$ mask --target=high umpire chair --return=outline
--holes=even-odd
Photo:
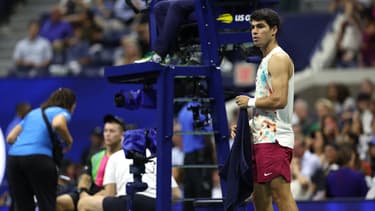
[[[195,0],[195,15],[198,31],[201,54],[200,64],[189,66],[163,65],[158,63],[150,62],[109,67],[105,68],[105,76],[110,83],[131,84],[135,84],[151,86],[156,90],[156,108],[151,112],[155,115],[157,122],[152,122],[148,121],[149,117],[145,117],[139,112],[140,118],[144,120],[138,127],[149,127],[156,128],[157,132],[157,201],[156,205],[157,211],[166,211],[171,210],[171,154],[173,130],[173,113],[174,105],[179,102],[188,102],[195,101],[208,103],[210,113],[212,128],[211,134],[214,136],[215,141],[217,162],[219,167],[223,165],[228,154],[229,150],[229,134],[225,106],[220,67],[220,54],[219,50],[221,46],[229,44],[238,44],[251,42],[249,19],[252,11],[258,8],[265,7],[270,7],[278,3],[278,0]],[[175,89],[174,82],[175,78],[199,78],[206,81],[207,87],[207,95],[201,98],[195,98],[183,97],[178,99],[174,97]],[[153,8],[157,0],[152,0],[149,5],[148,11],[149,15],[150,35],[150,41],[152,47],[158,35]],[[226,187],[225,183],[221,180],[221,184],[223,196],[225,198]],[[129,112],[138,112],[133,110]]]

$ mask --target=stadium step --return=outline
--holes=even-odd
[[[30,20],[39,19],[42,14],[50,11],[53,6],[58,4],[60,0],[33,0],[24,5],[22,4],[18,5],[14,13],[11,18],[8,26],[2,26],[0,32],[0,77],[6,76],[9,68],[13,65],[12,56],[16,43],[20,40],[27,36],[27,26]]]

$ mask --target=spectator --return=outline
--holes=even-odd
[[[350,93],[349,89],[346,85],[337,83],[329,83],[327,87],[326,94],[327,99],[328,99],[333,103],[335,111],[335,114],[340,114],[345,111],[352,109],[355,107],[355,103],[353,98],[351,96],[350,98]]]
[[[358,144],[360,135],[363,134],[363,129],[362,122],[360,116],[358,112],[354,112],[351,117],[351,118],[345,121],[344,122],[341,131],[342,140],[345,142],[352,144],[353,146]]]
[[[338,160],[337,162],[340,167],[337,171],[332,171],[326,179],[326,193],[328,198],[356,197],[362,197],[364,198],[368,190],[368,188],[365,179],[364,174],[354,169],[355,161],[355,152],[351,146],[343,145],[340,149],[338,155]]]
[[[90,160],[85,167],[83,172],[79,179],[76,191],[66,194],[62,195],[57,198],[57,211],[70,210],[77,210],[77,205],[83,191],[84,191],[90,194],[96,194],[100,195],[106,193],[103,189],[103,184],[106,167],[108,160],[113,154],[121,149],[121,144],[125,127],[123,120],[117,117],[110,115],[106,115],[104,118],[104,139],[105,149],[102,150],[92,155]]]
[[[7,136],[12,129],[18,124],[22,121],[22,120],[31,110],[31,106],[29,103],[25,102],[21,102],[16,105],[16,111],[15,116],[9,124],[6,131],[5,135]]]
[[[97,0],[93,9],[93,10],[95,14],[95,22],[102,28],[105,35],[111,35],[121,33],[125,30],[125,26],[120,20],[115,18],[114,15],[114,2],[110,0]]]
[[[213,150],[209,139],[207,136],[199,135],[195,135],[184,134],[182,137],[183,151],[185,155],[184,160],[184,165],[205,165],[213,163]],[[212,188],[212,169],[200,168],[185,168],[184,171],[184,198],[206,197],[210,197]],[[193,119],[193,115],[197,115],[194,110],[200,106],[199,103],[186,103],[183,107],[178,114],[178,122],[181,126],[181,130],[184,131],[206,130],[209,128],[204,126],[200,128]],[[192,202],[186,201],[184,204],[184,210],[192,210],[193,206]],[[198,121],[201,121],[203,116],[198,113]]]
[[[328,115],[323,117],[321,125],[321,130],[323,137],[325,143],[336,143],[340,137],[340,130],[338,125],[337,118],[333,115]]]
[[[368,153],[369,161],[371,166],[372,172],[373,173],[372,176],[375,177],[375,117],[372,121],[372,132],[373,130],[372,136],[369,142],[369,146]]]
[[[65,47],[68,41],[68,38],[72,36],[73,32],[72,27],[70,23],[62,20],[62,13],[60,7],[54,7],[51,12],[50,17],[45,20],[42,25],[40,33],[41,36],[47,39],[51,42],[54,54],[53,63],[63,64],[65,60]]]
[[[28,28],[28,37],[18,42],[15,48],[14,52],[13,57],[15,64],[15,68],[11,74],[18,76],[25,76],[30,77],[47,75],[48,71],[48,65],[50,64],[52,57],[52,51],[50,43],[44,38],[39,36],[39,23],[33,20],[29,23]]]
[[[74,28],[74,33],[73,37],[69,38],[68,41],[67,45],[66,64],[71,72],[75,75],[81,74],[85,69],[85,67],[89,66],[91,62],[91,59],[89,54],[90,44],[87,40],[83,38],[83,29],[79,26]]]
[[[365,27],[362,33],[362,40],[363,38],[360,54],[360,58],[359,65],[362,67],[375,67],[375,22],[374,17],[371,17]]]
[[[325,98],[319,98],[315,103],[315,111],[318,118],[318,121],[321,122],[324,116],[330,115],[334,115],[334,107],[331,101]]]
[[[108,162],[104,179],[104,189],[103,194],[96,194],[91,196],[86,193],[81,193],[81,198],[78,204],[78,211],[126,211],[127,207],[126,184],[129,182],[133,182],[133,176],[130,172],[129,166],[133,163],[131,159],[127,159],[123,150],[120,150],[111,156]],[[156,209],[155,203],[156,205],[156,160],[154,159],[150,162],[145,164],[145,172],[142,176],[143,182],[147,183],[148,187],[145,191],[136,193],[133,202],[134,210],[153,211]],[[181,193],[175,181],[172,176],[171,180],[172,194],[172,201],[181,198]]]
[[[314,200],[320,200],[325,199],[326,195],[325,191],[326,183],[326,178],[331,171],[335,171],[338,170],[339,166],[337,164],[337,155],[339,148],[340,147],[336,144],[332,143],[329,143],[324,146],[324,160],[323,160],[321,168],[312,176],[311,181],[313,182],[314,186],[314,194],[312,198]]]
[[[90,157],[94,154],[101,150],[104,146],[103,145],[103,132],[101,127],[97,126],[98,127],[93,128],[90,134],[90,144],[83,152],[81,158],[81,165],[86,165],[88,162]]]
[[[299,98],[300,99],[296,99],[294,103],[294,111],[293,116],[295,119],[295,123],[293,124],[298,124],[301,128],[302,131],[301,131],[304,135],[308,135],[310,131],[310,127],[312,126],[313,122],[311,117],[309,114],[308,106],[307,102],[303,99]]]
[[[372,112],[370,110],[371,97],[369,94],[363,93],[359,93],[356,100],[357,108],[358,112],[359,112],[363,127],[364,134],[370,134],[371,132],[371,127],[370,127],[373,116]]]
[[[103,38],[103,31],[102,27],[97,24],[95,20],[95,15],[92,10],[87,9],[83,11],[82,12],[82,18],[80,22],[79,23],[81,26],[82,31],[83,39],[87,40],[91,43],[90,44],[98,43],[102,42]]]
[[[360,83],[359,88],[359,92],[362,93],[369,94],[367,95],[373,96],[375,90],[375,86],[373,82],[370,79],[366,78],[367,79],[363,79]]]
[[[344,10],[344,16],[345,20],[343,22],[339,30],[338,37],[336,41],[337,50],[336,61],[336,66],[341,67],[354,67],[358,65],[358,56],[360,51],[360,47],[362,42],[361,31],[362,24],[360,19],[359,10],[359,6],[355,0],[347,0],[343,2]]]
[[[57,195],[61,195],[69,192],[74,190],[76,181],[76,165],[69,159],[63,159],[63,160],[58,173],[57,191]]]
[[[114,15],[117,19],[121,20],[124,24],[129,26],[134,20],[136,15],[129,5],[127,5],[125,1],[121,0],[116,0],[114,5],[113,12],[114,10]],[[137,0],[133,0],[133,2],[137,8],[141,8],[145,6],[143,1]]]
[[[119,65],[130,64],[137,60],[139,60],[141,58],[142,54],[140,46],[138,42],[134,37],[130,35],[131,36],[124,36],[121,40],[121,48],[116,58],[114,63],[115,65]]]
[[[312,194],[312,187],[311,178],[318,170],[321,166],[321,162],[318,156],[312,153],[307,149],[305,140],[303,136],[296,136],[294,144],[294,155],[293,160],[291,166],[292,171],[292,175],[294,179],[294,182],[292,182],[292,190],[294,196],[299,199],[309,199]]]

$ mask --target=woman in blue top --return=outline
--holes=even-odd
[[[65,88],[59,88],[38,108],[34,109],[29,113],[25,117],[7,136],[7,141],[11,146],[8,153],[7,169],[7,173],[11,196],[15,203],[15,210],[30,211],[35,210],[34,195],[36,196],[38,206],[40,211],[52,211],[56,209],[57,170],[56,165],[52,157],[52,145],[47,127],[42,115],[42,111],[44,108],[47,117],[53,129],[64,142],[66,146],[65,152],[69,149],[73,141],[72,137],[68,129],[67,125],[76,106],[76,96],[72,90]]]

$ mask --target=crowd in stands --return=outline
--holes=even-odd
[[[348,87],[343,84],[336,83],[332,83],[327,86],[326,95],[316,101],[314,107],[309,107],[309,104],[302,97],[298,97],[295,101],[293,124],[295,132],[295,144],[293,161],[291,166],[293,175],[292,190],[294,195],[297,200],[318,200],[330,198],[357,197],[365,198],[369,188],[375,188],[372,181],[375,176],[375,99],[373,94],[375,87],[371,81],[364,79],[361,83],[358,92],[351,94]],[[367,198],[374,199],[375,195],[369,194]]]
[[[0,17],[1,15],[0,22],[0,29],[3,30],[9,30],[6,25],[9,23],[11,15],[13,14],[18,4],[24,4],[28,1],[26,0],[4,0],[0,1]]]
[[[15,76],[24,76],[29,77],[55,75],[63,76],[68,75],[98,76],[102,74],[104,66],[120,65],[132,63],[136,60],[140,59],[149,50],[148,22],[147,15],[143,14],[135,14],[131,8],[122,0],[98,0],[94,1],[62,0],[59,5],[54,6],[51,11],[41,14],[39,20],[32,20],[28,26],[28,33],[27,37],[17,43],[14,51],[13,58],[16,65],[10,71],[10,75]]]
[[[147,13],[135,14],[131,8],[122,0],[98,0],[92,1],[70,0],[61,0],[59,4],[40,16],[38,23],[39,27],[32,26],[35,21],[31,21],[28,27],[28,36],[24,39],[19,41],[13,53],[14,67],[10,70],[9,75],[14,76],[29,76],[27,77],[54,75],[60,76],[71,75],[95,76],[102,75],[104,66],[129,64],[145,56],[149,49],[149,34]],[[329,9],[333,13],[345,14],[336,39],[336,55],[332,67],[371,67],[375,65],[375,13],[373,1],[345,0],[332,0]],[[145,5],[142,0],[136,1],[140,8]],[[9,6],[15,3],[4,3]]]
[[[375,5],[374,1],[368,0],[335,0],[331,2],[330,11],[333,12],[342,13],[344,17],[340,25],[338,35],[336,38],[336,58],[333,64],[334,67],[340,67],[344,68],[349,67],[374,67],[375,65]]]

